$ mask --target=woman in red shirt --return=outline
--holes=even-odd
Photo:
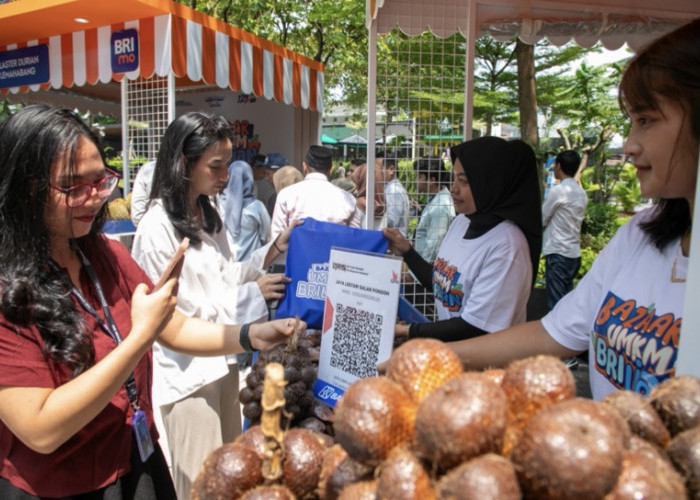
[[[177,277],[155,292],[150,280],[120,243],[105,238],[100,231],[105,215],[105,202],[116,186],[118,178],[106,168],[98,139],[74,112],[44,106],[29,106],[19,111],[0,125],[0,497],[4,499],[45,497],[98,498],[176,498],[168,470],[158,443],[151,407],[151,346],[155,339],[172,349],[199,355],[216,355],[268,348],[292,333],[295,321],[285,319],[253,325],[219,325],[187,317],[175,310]],[[286,240],[277,243],[284,251]]]

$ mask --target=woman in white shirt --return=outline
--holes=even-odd
[[[181,116],[169,125],[162,139],[153,179],[152,202],[138,225],[131,254],[154,281],[160,276],[181,240],[187,236],[190,240],[178,286],[177,309],[187,316],[201,318],[217,323],[246,323],[264,320],[269,316],[266,300],[282,298],[288,279],[281,274],[267,276],[263,270],[286,249],[289,232],[282,233],[277,239],[254,252],[246,262],[237,262],[232,254],[221,219],[212,199],[224,189],[229,178],[228,169],[232,153],[230,127],[225,118],[192,111]],[[238,395],[238,370],[234,356],[196,357],[178,353],[156,343],[154,347],[154,403],[160,407],[169,447],[174,481],[179,497],[188,498],[191,485],[208,453],[223,443],[232,441],[241,431]]]
[[[684,330],[683,318],[692,224],[698,168],[698,148],[700,141],[700,19],[696,19],[651,43],[632,59],[625,71],[620,84],[620,101],[632,124],[623,148],[625,154],[633,159],[643,197],[659,200],[654,206],[641,211],[619,230],[597,257],[592,267],[574,289],[562,298],[542,320],[529,322],[483,337],[450,344],[470,369],[505,365],[516,359],[543,353],[567,359],[588,349],[590,382],[593,397],[599,400],[614,390],[632,390],[646,395],[654,387],[675,374],[681,335],[697,335],[696,331]]]
[[[453,167],[452,197],[457,214],[441,243],[434,262],[426,262],[395,228],[383,229],[390,242],[390,250],[403,256],[407,265],[423,286],[433,291],[438,322],[396,326],[396,336],[431,337],[446,341],[458,340],[479,336],[526,321],[526,306],[537,270],[542,238],[539,183],[535,156],[531,147],[519,140],[509,141],[496,137],[483,137],[465,142],[450,149]]]

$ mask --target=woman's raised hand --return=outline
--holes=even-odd
[[[382,229],[384,236],[388,239],[389,243],[389,249],[393,254],[398,255],[402,255],[409,251],[411,247],[410,243],[401,233],[397,228],[385,228]]]
[[[275,242],[276,247],[283,253],[287,251],[288,249],[290,235],[293,228],[304,223],[304,220],[294,219],[286,229],[281,233],[280,233]]]
[[[150,293],[146,284],[139,284],[135,289],[132,297],[131,306],[132,333],[138,333],[143,335],[146,342],[152,343],[160,332],[162,328],[172,317],[177,301],[177,278],[171,278],[158,290]]]
[[[257,350],[266,350],[284,341],[296,331],[300,334],[305,332],[307,326],[305,322],[294,318],[283,318],[261,323],[255,323],[250,325],[249,336],[252,347]]]

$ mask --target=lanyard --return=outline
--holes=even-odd
[[[101,318],[92,306],[72,282],[70,282],[70,291],[80,304],[82,308],[94,317],[103,331],[113,339],[118,345],[123,340],[106,301],[104,294],[96,274],[89,261],[78,247],[77,252],[96,291],[107,323]],[[133,372],[131,372],[124,384],[129,401],[134,411],[139,410],[138,400],[139,396],[134,377]],[[52,260],[51,262],[54,268],[60,270]]]

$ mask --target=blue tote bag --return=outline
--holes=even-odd
[[[352,228],[339,224],[319,221],[312,218],[305,218],[303,224],[294,228],[291,233],[286,261],[285,274],[293,280],[288,284],[284,298],[279,301],[275,316],[279,318],[298,316],[307,323],[309,328],[321,329],[322,325],[331,246],[378,253],[387,253],[388,241],[381,231]]]

